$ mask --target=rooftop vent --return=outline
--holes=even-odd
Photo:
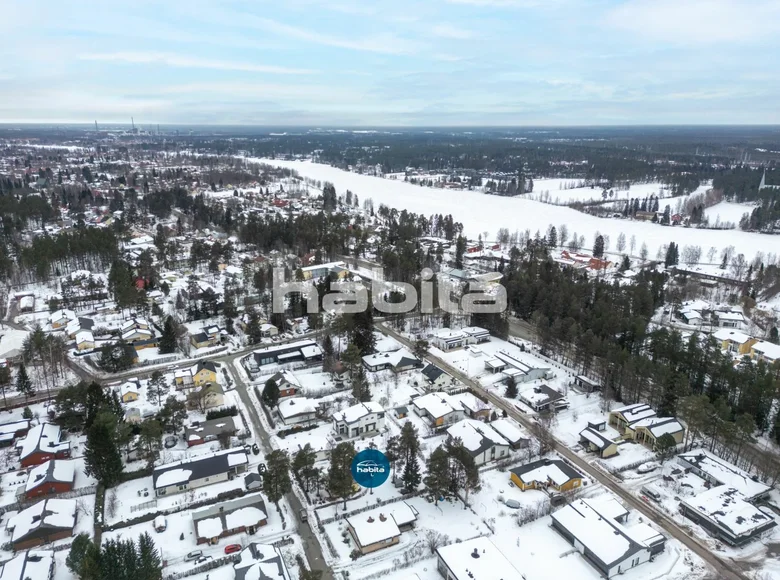
[[[477,548],[476,549],[475,547],[471,555],[471,556],[476,559],[481,557]],[[470,574],[469,574],[470,576],[472,575]]]
[[[373,517],[369,516],[367,520],[368,523],[373,523],[375,521]]]

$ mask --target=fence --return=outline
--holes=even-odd
[[[151,507],[157,507],[157,501],[158,500],[154,499],[149,501],[134,505],[129,508],[131,513],[147,509]]]
[[[325,525],[349,517],[387,505],[403,501],[421,495],[423,491],[417,491],[412,493],[386,500],[377,501],[375,505],[370,505],[348,512],[344,512],[341,514],[337,514],[333,517],[320,520],[318,518],[320,525]]]
[[[165,576],[165,580],[176,580],[209,571],[216,568],[229,564],[234,564],[240,560],[240,553],[209,561],[199,566],[169,575]]]
[[[97,485],[92,485],[49,496],[58,499],[66,499],[80,497],[95,493],[97,489]],[[31,505],[36,503],[46,496],[41,496],[28,499],[24,497],[24,487],[17,493],[18,501],[15,503],[18,505],[18,509],[23,509]]]

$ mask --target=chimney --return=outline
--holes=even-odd
[[[383,513],[380,513],[379,518],[381,522],[385,522],[387,519]]]
[[[475,547],[471,555],[471,556],[476,559],[481,557],[477,548],[476,549]]]
[[[372,523],[376,520],[374,520],[373,517],[369,516],[367,520],[368,523]]]

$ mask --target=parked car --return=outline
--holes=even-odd
[[[229,544],[231,545],[227,545],[224,549],[224,553],[226,554],[230,554],[238,552],[242,550],[242,546],[239,544]]]
[[[301,509],[299,515],[301,522],[305,523],[308,522],[308,513],[305,509]]]
[[[203,556],[196,561],[197,564],[202,564],[208,561],[213,559],[213,557],[209,555],[205,555],[207,556]]]
[[[511,499],[507,499],[504,503],[508,508],[513,509],[520,509],[522,506],[522,504],[516,500]]]
[[[261,452],[257,443],[254,443],[252,446],[252,453],[255,455],[257,455]],[[263,465],[264,467],[264,464],[260,464]]]
[[[185,561],[190,561],[197,560],[202,557],[203,553],[202,550],[196,550],[189,553],[184,557]]]
[[[644,497],[656,502],[661,502],[661,495],[654,487],[650,486],[643,486],[640,491],[640,492]]]
[[[263,463],[262,463],[258,465],[258,472],[259,474],[263,474],[266,470],[267,469],[265,464]]]
[[[660,464],[656,462],[651,461],[641,465],[636,469],[637,473],[644,474],[649,473],[659,468]]]

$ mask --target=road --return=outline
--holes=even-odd
[[[310,568],[314,570],[318,569],[323,571],[322,580],[334,580],[332,572],[325,562],[319,541],[312,531],[309,525],[298,525],[298,515],[304,506],[295,493],[291,493],[286,495],[293,513],[288,514],[289,524],[294,530],[297,526],[297,533],[302,539],[303,546]],[[250,386],[245,383],[239,373],[235,371],[233,364],[240,364],[237,360],[241,354],[233,354],[230,363],[225,365],[235,385],[238,393],[247,412],[264,454],[268,454],[272,449],[269,433],[264,429],[257,410],[251,399],[249,392]]]
[[[655,523],[714,568],[719,579],[730,580],[749,580],[735,565],[720,558],[714,554],[706,547],[690,536],[670,518],[622,488],[619,483],[608,474],[597,469],[569,449],[563,443],[556,439],[553,446],[557,452],[590,477],[601,484],[623,500],[626,504]],[[484,389],[475,381],[439,357],[428,354],[426,358],[479,394],[486,397],[497,407],[505,411],[511,417],[534,433],[537,427],[537,423],[503,399]],[[410,348],[414,348],[411,341],[382,324],[376,324],[378,330]]]

